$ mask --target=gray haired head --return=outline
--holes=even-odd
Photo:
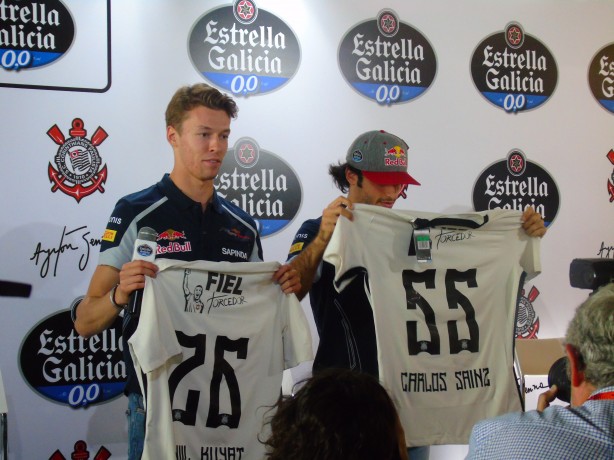
[[[614,282],[600,288],[578,307],[568,327],[566,335],[566,343],[572,346],[579,353],[586,381],[598,388],[614,385]]]

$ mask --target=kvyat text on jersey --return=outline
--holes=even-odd
[[[245,447],[217,447],[201,446],[200,451],[200,460],[241,460],[245,451]],[[176,445],[176,460],[189,460],[186,445]]]

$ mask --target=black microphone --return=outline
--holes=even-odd
[[[555,361],[551,367],[548,374],[548,386],[557,385],[557,392],[556,397],[563,402],[570,403],[571,399],[571,382],[567,373],[567,357],[565,356]]]
[[[6,281],[0,280],[0,296],[23,297],[27,298],[30,297],[32,286],[33,285],[19,282]]]
[[[136,240],[132,260],[143,260],[151,262],[155,261],[157,246],[157,232],[153,229],[149,227],[142,227],[139,231]],[[143,293],[143,289],[138,289],[133,292],[128,310],[131,315],[136,316],[140,313],[140,309]]]

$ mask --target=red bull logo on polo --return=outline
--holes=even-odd
[[[169,229],[165,231],[164,231],[159,234],[158,233],[157,241],[166,240],[170,241],[174,241],[180,239],[185,239],[186,237],[185,232],[179,231],[173,229]]]
[[[167,230],[159,233],[157,239],[158,243],[156,252],[158,255],[163,254],[185,252],[191,252],[191,241],[180,242],[179,240],[186,240],[187,238],[185,232],[172,229],[167,229]],[[164,245],[164,241],[168,241],[168,244]]]

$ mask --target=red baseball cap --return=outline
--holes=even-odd
[[[421,184],[406,172],[408,167],[407,154],[409,147],[401,138],[382,130],[366,132],[358,136],[351,145],[347,153],[346,160],[349,165],[361,171],[366,178],[375,183],[382,185],[395,185],[400,184],[419,185]]]

